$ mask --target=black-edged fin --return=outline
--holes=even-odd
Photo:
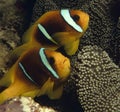
[[[42,32],[45,37],[53,43],[57,45],[59,44],[48,34],[48,33],[44,27],[40,24],[38,24],[38,27],[41,32]]]
[[[72,27],[77,31],[79,32],[83,32],[83,29],[74,21],[70,15],[70,13],[68,9],[61,9],[60,13],[63,18],[67,23],[68,24]]]
[[[59,79],[59,76],[56,72],[52,67],[48,61],[46,56],[44,52],[45,48],[41,48],[39,51],[40,59],[41,57],[42,62],[47,69],[52,73],[53,77],[56,77],[54,78]]]
[[[27,78],[33,83],[37,85],[36,83],[30,76],[25,69],[22,63],[20,62],[19,61],[19,66],[22,71]]]

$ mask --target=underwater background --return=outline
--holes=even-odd
[[[65,8],[72,9],[80,9],[86,12],[90,15],[90,23],[87,31],[81,39],[80,42],[79,49],[75,55],[70,57],[71,61],[72,70],[68,81],[65,85],[63,95],[60,100],[55,100],[51,101],[45,96],[34,99],[42,105],[50,107],[54,109],[58,112],[120,112],[120,0],[10,0],[8,1],[4,0],[0,0],[0,76],[2,76],[8,71],[9,67],[7,66],[7,62],[10,61],[8,57],[9,53],[19,45],[21,44],[21,38],[23,34],[28,28],[32,24],[42,15],[47,11],[65,9]]]

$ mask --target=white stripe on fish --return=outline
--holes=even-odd
[[[58,44],[48,33],[44,27],[40,24],[38,24],[38,27],[39,29],[43,34],[46,38],[55,44]]]
[[[19,62],[19,65],[26,77],[31,81],[36,84],[36,83],[30,76],[25,69],[21,62]]]
[[[48,61],[45,55],[44,50],[46,48],[41,48],[39,52],[40,57],[42,61],[45,66],[52,74],[55,78],[59,79],[59,76],[58,75],[51,66]]]

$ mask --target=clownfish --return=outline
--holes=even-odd
[[[77,51],[79,44],[80,39],[85,32],[88,27],[89,21],[89,15],[86,13],[80,10],[74,10],[62,9],[58,11],[51,11],[47,12],[44,14],[32,25],[30,27],[24,34],[22,39],[24,44],[16,49],[12,54],[12,56],[17,56],[19,57],[21,53],[30,48],[36,46],[47,48],[51,48],[51,49],[55,50],[61,47],[63,47],[67,55],[73,55]]]
[[[20,56],[16,62],[10,69],[3,77],[0,81],[0,86],[5,87],[6,87],[0,94],[0,103],[2,103],[7,100],[14,97],[19,96],[29,96],[33,98],[39,96],[44,95],[48,95],[49,98],[54,99],[59,99],[62,94],[64,81],[65,82],[69,76],[70,72],[70,62],[68,58],[63,55],[59,52],[50,49],[44,48],[35,47],[25,52]]]

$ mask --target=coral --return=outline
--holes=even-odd
[[[0,105],[0,112],[57,112],[55,110],[49,107],[42,106],[34,101],[32,98],[28,97],[16,97],[14,98],[9,100],[4,103],[5,104]]]
[[[54,2],[52,1],[46,0],[42,1],[44,0],[36,0],[33,10],[32,21],[33,22],[35,22],[41,15],[42,17],[42,13],[43,14],[46,12],[52,10],[50,9],[54,10],[58,9],[58,8]]]
[[[120,68],[116,65],[113,62],[105,51],[100,48],[96,46],[84,46],[79,52],[78,50],[78,54],[72,58],[72,71],[70,80],[74,80],[76,85],[78,98],[85,111],[86,112],[107,112],[105,111],[114,112],[119,111],[120,107]],[[69,86],[69,81],[68,84]]]

